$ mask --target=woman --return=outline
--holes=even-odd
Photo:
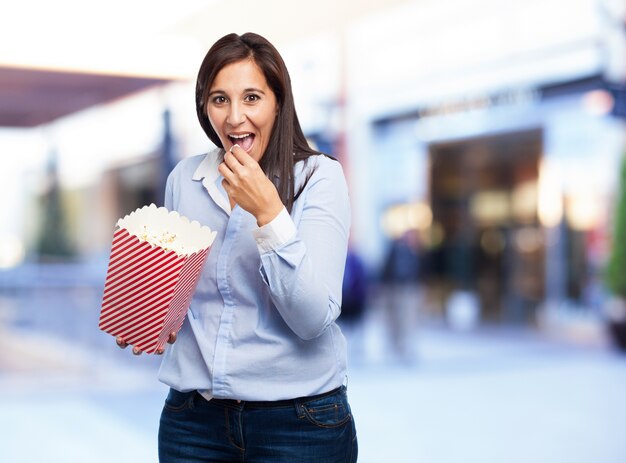
[[[340,312],[342,279],[347,250],[350,216],[348,192],[340,163],[308,147],[295,111],[289,75],[277,50],[264,37],[248,32],[242,35],[230,34],[217,41],[208,52],[200,68],[196,88],[196,106],[200,124],[217,149],[205,155],[185,159],[171,172],[166,185],[165,206],[218,231],[183,327],[165,353],[158,378],[171,387],[162,412],[159,434],[160,462],[233,461],[256,462],[355,462],[357,457],[356,430],[346,394],[346,342],[335,322]]]

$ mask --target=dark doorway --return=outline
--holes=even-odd
[[[544,298],[544,238],[537,214],[539,164],[542,151],[542,130],[530,130],[430,145],[430,197],[433,214],[433,223],[443,231],[441,242],[430,251],[429,279],[443,289],[444,295],[458,289],[473,291],[478,296],[483,320],[528,321],[534,314],[537,306]]]

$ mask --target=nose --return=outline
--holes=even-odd
[[[226,123],[234,127],[241,125],[245,120],[245,113],[244,109],[241,104],[237,103],[238,102],[234,102],[230,105]]]

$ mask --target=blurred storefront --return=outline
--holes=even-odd
[[[374,273],[381,267],[389,242],[409,229],[418,229],[423,240],[422,269],[431,309],[436,316],[445,316],[456,293],[469,294],[474,300],[481,320],[521,323],[535,322],[549,310],[576,312],[599,312],[602,300],[601,271],[607,257],[616,174],[625,147],[624,126],[619,113],[620,76],[614,63],[623,61],[622,48],[608,39],[615,24],[606,2],[589,0],[528,2],[513,4],[484,0],[479,2],[457,2],[458,9],[432,3],[411,4],[354,26],[348,37],[348,104],[350,168],[356,223],[355,237]],[[389,39],[381,41],[371,35],[372,29]],[[429,209],[420,215],[416,208]],[[404,217],[396,212],[403,207]]]
[[[362,256],[373,279],[380,276],[391,241],[413,231],[419,238],[420,272],[434,316],[444,316],[459,293],[474,299],[481,321],[534,322],[543,308],[555,307],[573,312],[599,310],[603,292],[600,275],[608,252],[617,167],[625,151],[626,81],[624,5],[608,0],[531,0],[515,3],[492,0],[438,2],[434,1],[395,2],[385,9],[279,47],[291,71],[299,117],[307,134],[322,150],[333,153],[342,162],[350,185],[353,211],[352,245]],[[165,176],[177,159],[206,151],[208,143],[195,118],[193,81],[163,84],[121,101],[48,124],[43,151],[58,147],[59,180],[63,190],[70,242],[79,257],[107,259],[113,225],[119,217],[144,204],[161,202]],[[15,226],[10,235],[37,235],[36,211],[16,204],[25,233]],[[20,256],[27,255],[33,244],[20,244]],[[24,194],[38,196],[37,188],[25,189]]]

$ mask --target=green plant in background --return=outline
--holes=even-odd
[[[612,243],[612,247],[606,274],[606,283],[609,290],[615,295],[619,297],[626,298],[626,157],[624,157],[622,162],[614,220]]]

